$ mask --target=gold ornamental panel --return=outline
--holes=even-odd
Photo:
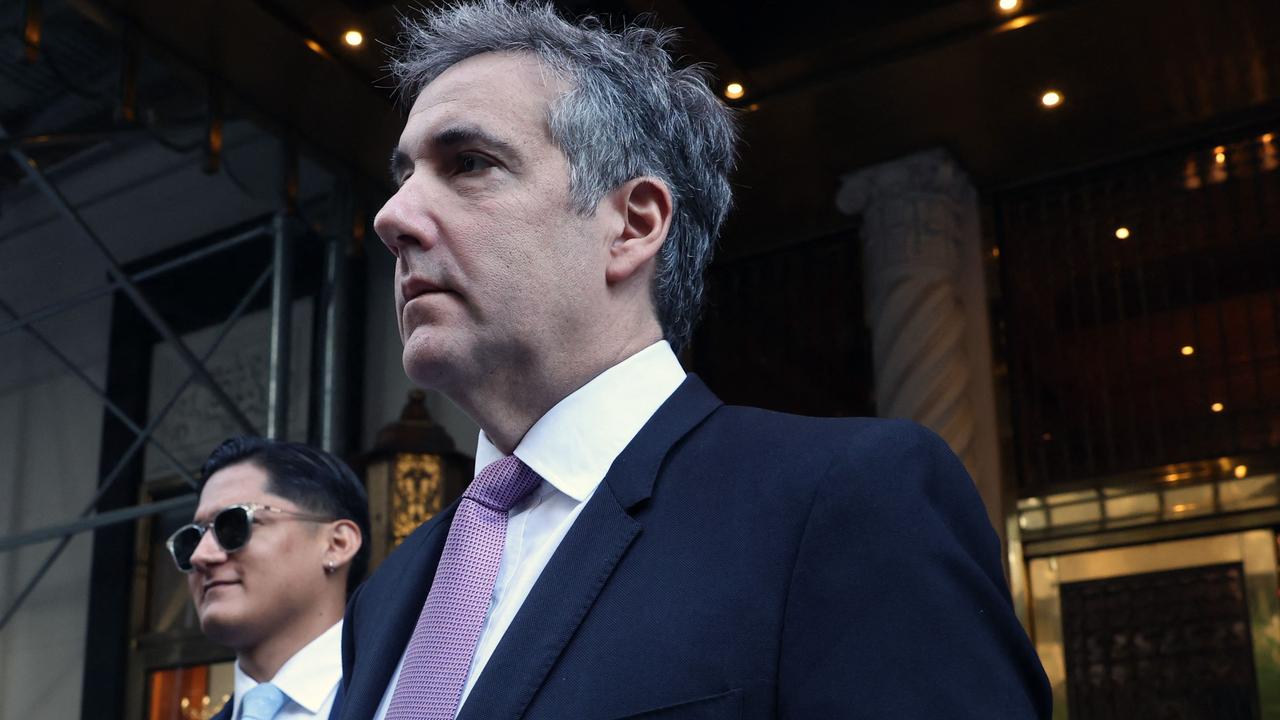
[[[435,455],[421,454],[398,454],[395,459],[392,495],[392,547],[397,546],[420,525],[442,509],[444,494],[444,481],[441,458]]]

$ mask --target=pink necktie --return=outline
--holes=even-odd
[[[386,716],[387,720],[453,720],[480,635],[484,626],[505,543],[508,510],[537,487],[541,478],[513,455],[491,463],[480,472],[463,495],[450,528],[435,577],[406,650],[403,667]]]

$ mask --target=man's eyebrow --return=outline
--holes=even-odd
[[[428,141],[436,151],[450,149],[463,145],[476,145],[485,147],[512,160],[519,160],[520,154],[513,145],[474,125],[457,125],[444,128],[430,137]]]
[[[471,145],[489,150],[498,155],[514,169],[518,168],[523,157],[514,145],[477,126],[471,125],[459,125],[447,127],[428,137],[424,143],[424,148],[428,155],[441,155],[461,146]],[[399,186],[403,178],[413,167],[413,159],[403,149],[397,148],[390,154],[389,171],[393,185]]]

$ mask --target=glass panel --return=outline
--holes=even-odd
[[[1277,475],[1265,475],[1262,476],[1222,482],[1220,490],[1220,502],[1222,510],[1238,510],[1276,505],[1280,500],[1277,495]]]
[[[1106,513],[1109,524],[1130,524],[1136,522],[1153,521],[1159,518],[1159,497],[1157,493],[1145,493],[1111,498],[1106,500]]]
[[[230,698],[234,688],[233,662],[152,671],[148,682],[149,692],[147,720],[207,720],[215,715]]]
[[[1053,526],[1073,525],[1100,521],[1101,517],[1100,505],[1097,500],[1058,507],[1050,507],[1050,521]]]
[[[1045,528],[1047,524],[1046,512],[1043,510],[1033,510],[1033,511],[1021,513],[1019,517],[1019,525],[1022,530],[1040,530]]]
[[[1213,512],[1213,485],[1197,485],[1184,487],[1171,488],[1164,491],[1165,502],[1164,513],[1164,519],[1178,519],[1198,515],[1209,514]]]

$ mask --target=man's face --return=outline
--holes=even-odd
[[[193,570],[186,578],[204,633],[215,641],[237,650],[253,647],[274,633],[286,632],[290,623],[305,615],[326,592],[323,566],[326,537],[321,524],[301,521],[277,513],[257,511],[248,544],[230,555],[218,545],[211,529],[205,533],[192,557]],[[194,519],[198,523],[209,523],[217,512],[231,505],[255,503],[295,512],[307,512],[291,501],[267,492],[268,478],[262,469],[252,463],[240,463],[223,468],[211,476],[204,487]]]
[[[535,367],[589,332],[591,304],[604,293],[608,229],[599,214],[584,218],[571,208],[568,161],[551,139],[547,124],[549,104],[566,90],[562,82],[530,55],[484,54],[457,63],[422,90],[411,110],[392,164],[400,187],[375,218],[375,230],[397,260],[395,298],[406,372],[417,384],[447,391],[519,367]]]

